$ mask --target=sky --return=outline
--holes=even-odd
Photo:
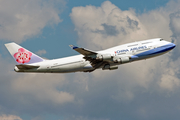
[[[176,119],[180,118],[180,95],[180,51],[179,45],[180,43],[180,0],[153,0],[149,1],[139,0],[134,1],[132,0],[93,0],[89,1],[85,0],[16,0],[0,0],[0,93],[0,119],[13,120],[120,120],[127,120],[131,119],[138,120],[163,120]],[[78,53],[72,50],[68,45],[73,44],[93,50],[101,50],[118,45],[126,43],[160,37],[176,44],[176,48],[169,52],[161,56],[149,59],[126,64],[119,66],[118,70],[109,71],[97,70],[91,73],[80,73],[82,72],[63,74],[59,74],[17,73],[13,71],[15,64],[13,59],[3,44],[11,42],[15,42],[44,58],[51,59],[59,58],[74,55],[78,55]]]

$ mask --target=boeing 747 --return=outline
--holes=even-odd
[[[119,65],[140,60],[146,59],[158,56],[168,52],[169,51],[173,49],[176,45],[161,38],[155,38],[157,39],[152,39],[136,42],[121,45],[104,50],[100,51],[94,51],[72,45],[70,45],[71,48],[81,54],[79,55],[62,58],[57,59],[49,60],[44,59],[33,53],[13,42],[11,43],[5,44],[6,47],[16,62],[16,64],[14,70],[17,72],[26,72],[47,73],[60,73],[81,72],[91,72],[97,69],[108,70],[113,70],[118,69],[118,65]]]

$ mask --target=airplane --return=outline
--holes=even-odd
[[[176,45],[161,38],[157,38],[153,39],[150,39],[142,41],[125,44],[110,48],[105,50],[99,51],[95,51],[89,50],[85,48],[81,48],[73,45],[70,45],[71,48],[81,54],[79,55],[78,55],[62,58],[50,60],[44,59],[13,42],[5,44],[6,47],[16,62],[16,64],[14,70],[16,72],[26,72],[47,73],[61,73],[82,72],[91,72],[97,69],[108,70],[113,70],[118,69],[118,65],[119,65],[140,60],[146,59],[158,56],[166,53],[176,47]]]

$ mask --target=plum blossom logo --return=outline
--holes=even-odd
[[[27,63],[31,60],[32,53],[28,51],[23,48],[19,48],[17,53],[14,54],[14,56],[17,62],[20,63],[24,63],[22,64]]]

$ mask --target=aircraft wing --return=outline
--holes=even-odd
[[[69,45],[72,49],[80,53],[81,54],[86,55],[84,56],[89,55],[98,54],[95,52],[84,48],[80,48],[78,47],[73,45]]]
[[[83,55],[85,56],[83,58],[88,61],[90,61],[91,65],[93,66],[94,70],[98,68],[104,64],[104,62],[96,59],[96,56],[98,53],[91,50],[86,49],[84,48],[80,48],[76,46],[72,45],[69,45],[72,49],[78,52]],[[93,71],[88,71],[91,72]]]
[[[35,66],[31,65],[19,64],[21,65],[17,65],[15,66],[19,69],[24,69],[22,70],[28,69],[37,68],[41,66]]]

